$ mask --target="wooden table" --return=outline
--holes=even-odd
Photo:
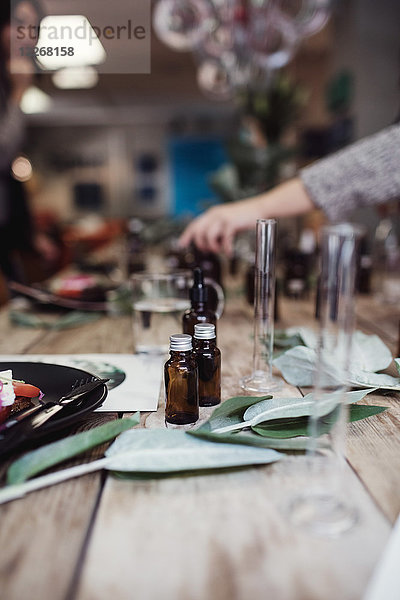
[[[123,481],[103,473],[90,474],[29,495],[25,498],[0,507],[1,597],[8,600],[36,599],[119,600],[267,600],[353,600],[361,598],[374,567],[384,547],[400,508],[400,408],[399,395],[369,395],[365,402],[388,406],[388,411],[349,426],[347,470],[349,489],[359,507],[360,523],[348,533],[336,539],[314,537],[292,526],[284,514],[291,491],[293,473],[284,461],[269,466],[244,469],[222,474],[179,477],[141,481]],[[11,326],[5,309],[0,315],[0,353],[81,353],[132,352],[130,317],[104,317],[96,323],[61,332],[23,329]],[[242,299],[230,299],[219,325],[219,343],[223,356],[223,399],[238,394],[238,378],[251,369],[251,312]],[[368,333],[378,333],[396,353],[399,315],[392,309],[379,306],[370,298],[362,298],[359,304],[359,327]],[[281,327],[311,324],[312,302],[281,300]],[[88,428],[119,415],[96,413],[81,426]],[[142,415],[142,425],[152,426],[162,420],[162,405],[158,415]],[[280,394],[300,395],[300,390],[286,386]],[[84,458],[88,461],[102,454],[104,446]]]

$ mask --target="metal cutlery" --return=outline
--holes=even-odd
[[[79,405],[85,395],[106,383],[108,379],[95,378],[95,379],[82,381],[69,392],[57,401],[52,401],[46,402],[42,400],[39,404],[18,414],[12,419],[3,424],[0,429],[0,455],[14,448],[29,437],[32,433],[43,425],[56,414],[66,407]]]

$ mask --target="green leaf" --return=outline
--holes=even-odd
[[[393,359],[389,349],[378,336],[365,334],[357,330],[352,337],[352,352],[350,364],[349,384],[355,387],[374,387],[384,389],[400,390],[400,380],[385,374],[376,374],[376,372],[387,368]],[[289,329],[288,334],[292,335],[296,333],[301,337],[304,346],[299,345],[291,348],[273,360],[273,363],[281,372],[286,381],[292,385],[308,387],[313,385],[316,356],[316,350],[318,343],[318,335],[311,329],[303,327],[297,329],[297,333],[294,329]],[[336,369],[337,355],[334,351],[328,359],[325,354],[325,363],[322,368],[324,372],[324,386],[332,385],[341,380],[341,373]],[[342,352],[339,347],[336,352]]]
[[[303,397],[293,398],[276,398],[273,400],[262,401],[248,408],[243,415],[244,421],[249,421],[256,417],[260,417],[258,421],[251,424],[256,425],[267,420],[267,416],[271,419],[281,418],[284,419],[312,415],[315,409],[314,404],[314,394],[310,393]],[[358,390],[343,393],[339,390],[324,394],[319,401],[319,415],[327,414],[339,403],[343,400],[347,405],[361,400],[368,394],[374,391],[375,387],[366,389]],[[275,414],[278,408],[280,415]]]
[[[96,321],[101,317],[101,313],[77,311],[72,311],[55,321],[42,319],[31,313],[20,311],[10,311],[9,316],[11,321],[17,325],[27,327],[36,328],[53,329],[58,330],[71,328]]]
[[[24,456],[12,463],[7,472],[7,485],[20,483],[41,472],[70,458],[71,458],[114,438],[122,432],[135,426],[140,423],[139,412],[132,417],[124,419],[119,419],[99,426],[90,430],[79,433],[42,447],[26,454]]]
[[[259,435],[266,437],[270,437],[282,439],[288,438],[292,438],[300,436],[307,436],[308,432],[308,417],[301,417],[292,419],[277,419],[272,421],[268,421],[265,425],[262,424],[252,427],[252,430]],[[363,405],[350,405],[349,422],[361,420],[380,413],[386,410],[386,407]],[[335,410],[333,412],[319,420],[318,430],[320,434],[328,433],[335,422]]]
[[[273,395],[261,396],[263,397],[246,396],[232,397],[225,401],[216,408],[211,415],[210,420],[213,420],[217,418],[242,415],[246,409],[253,405],[261,401],[271,399]]]
[[[228,399],[218,406],[213,412],[209,420],[198,429],[210,430],[213,428],[221,427],[235,423],[240,423],[243,419],[243,414],[249,407],[262,401],[271,399],[272,395],[262,396],[263,397],[245,396],[233,397]]]
[[[360,420],[379,414],[387,409],[387,407],[378,406],[370,405],[351,405],[350,410],[349,421],[352,422]]]
[[[197,439],[183,431],[163,429],[136,429],[123,433],[105,453],[106,457],[105,468],[112,471],[142,473],[164,473],[183,472],[212,469],[216,469],[274,462],[280,458],[280,454],[272,450],[243,447],[239,444],[227,446],[220,444],[209,443],[203,439]]]
[[[280,439],[276,439],[272,437],[262,437],[250,431],[235,433],[217,434],[200,428],[196,430],[188,431],[187,434],[206,440],[217,443],[225,444],[240,444],[285,451],[302,451],[306,449],[307,445],[307,438]]]
[[[289,334],[283,330],[275,331],[274,338],[274,347],[280,349],[287,349],[299,345],[303,345],[303,341],[301,336],[299,333]]]

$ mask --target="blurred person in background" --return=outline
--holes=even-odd
[[[400,200],[400,123],[391,126],[301,170],[299,176],[274,188],[270,191],[242,201],[212,207],[189,224],[181,236],[180,241],[181,246],[186,246],[192,241],[202,251],[225,252],[228,256],[232,254],[234,237],[237,233],[254,228],[256,220],[301,215],[318,208],[323,210],[330,221],[344,220],[354,208]]]
[[[35,232],[24,186],[12,176],[11,165],[21,149],[24,139],[25,127],[24,116],[20,108],[22,98],[27,89],[32,85],[34,73],[34,65],[28,51],[26,56],[14,56],[11,63],[11,53],[12,41],[17,35],[17,27],[25,27],[27,32],[30,26],[34,27],[33,31],[37,32],[43,14],[40,6],[36,0],[13,0],[10,7],[10,0],[2,0],[0,7],[0,268],[7,279],[20,281],[25,278],[19,253],[34,253],[46,262],[51,263],[56,261],[58,252],[56,245],[46,235]],[[33,48],[38,41],[31,35],[26,35],[22,41],[18,41],[18,47]]]

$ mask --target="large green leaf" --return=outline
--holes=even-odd
[[[163,429],[132,429],[122,433],[107,451],[105,458],[52,473],[20,483],[23,479],[22,474],[11,480],[20,482],[0,489],[0,504],[23,496],[32,491],[87,473],[104,469],[149,477],[150,473],[156,474],[187,473],[213,469],[218,470],[234,467],[242,467],[247,465],[266,464],[279,460],[282,456],[277,452],[266,447],[260,448],[244,447],[240,442],[234,445],[216,444],[189,436],[183,431]],[[33,472],[37,473],[39,469],[28,464],[24,471],[24,476]],[[123,419],[115,423],[127,425],[128,419]],[[43,468],[44,462],[42,461],[39,468]],[[73,455],[68,451],[68,456]]]
[[[188,435],[183,431],[163,429],[137,429],[126,432],[119,437],[106,452],[106,461],[105,466],[108,470],[141,473],[161,473],[184,472],[198,470],[205,470],[257,464],[266,464],[277,460],[281,457],[277,451],[245,447],[239,444],[231,445],[214,444]]]
[[[244,421],[249,421],[257,417],[259,419],[255,425],[267,419],[286,418],[305,416],[312,415],[315,408],[314,399],[314,393],[310,393],[303,397],[293,398],[276,398],[272,400],[261,401],[247,409],[243,415]],[[318,414],[322,416],[329,413],[339,403],[343,401],[347,404],[355,403],[361,400],[368,394],[372,392],[376,388],[369,389],[357,390],[343,393],[341,390],[323,394],[318,401]],[[279,410],[279,414],[275,413]]]
[[[358,336],[360,358],[351,363],[347,383],[354,387],[370,387],[400,391],[400,378],[396,378],[386,374],[375,373],[378,369],[387,368],[382,365],[388,366],[389,360],[386,347],[377,336]],[[316,356],[316,351],[312,348],[305,346],[297,346],[288,350],[273,361],[274,366],[278,368],[287,382],[295,386],[308,387],[313,385]],[[323,377],[322,384],[327,387],[336,385],[342,378],[342,374],[338,371],[336,358],[333,354],[329,359],[325,356],[325,361],[321,366]],[[376,365],[371,369],[372,364]],[[364,365],[364,369],[359,365]]]
[[[254,426],[251,429],[256,433],[264,437],[269,437],[283,439],[301,436],[307,436],[308,430],[308,417],[301,417],[293,419],[282,419],[270,421],[265,424]],[[349,421],[352,422],[367,418],[385,411],[385,407],[378,406],[358,405],[350,405]],[[329,432],[335,421],[334,413],[330,413],[319,420],[318,430],[321,435]]]
[[[86,431],[73,435],[42,447],[26,454],[19,459],[12,463],[7,472],[7,484],[10,485],[22,482],[39,473],[68,459],[78,455],[101,444],[114,438],[122,432],[132,428],[140,422],[140,414],[136,413],[133,417],[115,420]]]

